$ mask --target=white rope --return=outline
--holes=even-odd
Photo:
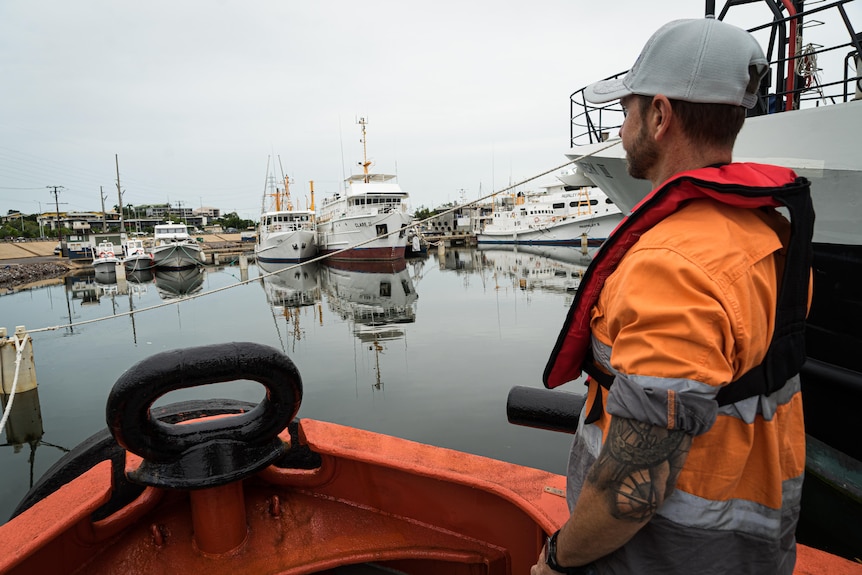
[[[331,257],[378,240],[381,236],[376,236],[363,242],[347,247],[271,272],[261,274],[257,277],[226,286],[184,297],[180,299],[165,302],[148,307],[79,322],[27,330],[30,334],[70,328],[149,311],[210,295],[245,285],[263,278],[294,269],[304,265],[316,263]],[[471,206],[498,194],[506,192],[524,184],[580,161],[621,143],[620,138],[615,138],[608,141],[605,145],[558,166],[464,204],[458,205],[410,225],[419,226],[431,220],[463,208]],[[383,237],[402,232],[401,228],[387,233]]]
[[[28,339],[26,333],[20,341],[16,333],[13,337],[13,341],[15,342],[16,350],[15,371],[10,394],[9,395],[8,402],[4,410],[3,416],[0,420],[0,435],[4,432],[6,423],[11,412],[17,387],[19,375],[20,366],[24,348]]]
[[[795,74],[804,78],[805,91],[814,90],[819,94],[821,99],[826,100],[821,87],[819,73],[821,70],[818,68],[816,46],[809,43],[800,51],[800,56],[796,59],[794,68]]]

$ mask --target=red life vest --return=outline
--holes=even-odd
[[[586,271],[543,375],[546,388],[553,388],[575,379],[584,371],[592,374],[590,355],[590,325],[591,313],[606,280],[614,271],[629,248],[636,243],[642,234],[691,199],[706,198],[734,206],[747,208],[786,207],[790,213],[791,232],[780,290],[773,338],[763,363],[723,388],[717,398],[720,404],[732,403],[753,395],[768,394],[782,387],[790,377],[798,373],[804,360],[804,325],[807,309],[814,215],[808,181],[787,168],[751,163],[733,163],[720,166],[701,168],[678,174],[647,195],[619,225],[605,242]],[[600,374],[596,379],[606,387],[612,382],[603,381]]]

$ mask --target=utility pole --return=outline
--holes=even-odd
[[[120,221],[120,229],[121,239],[124,232],[123,207],[122,200],[122,193],[120,185],[120,181],[118,163],[118,156],[119,155],[115,154],[115,159],[117,178],[117,188],[119,201]]]
[[[103,192],[103,188],[101,185],[100,187],[101,209],[103,216],[102,215],[103,225],[102,232],[105,233],[107,228],[105,209],[105,204],[104,202],[107,197]]]
[[[38,219],[40,239],[44,239],[43,224],[43,218],[42,220],[43,213],[41,204],[40,200],[35,202],[39,204],[39,215]]]
[[[46,186],[46,188],[53,189],[51,193],[53,193],[55,197],[55,202],[56,216],[58,235],[58,243],[62,244],[62,229],[60,221],[58,196],[59,190],[63,189],[63,186]]]

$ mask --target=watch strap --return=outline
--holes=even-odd
[[[566,567],[560,566],[557,562],[556,554],[557,548],[557,539],[560,531],[558,530],[548,537],[546,548],[546,563],[554,571],[568,575],[597,575],[597,571],[593,563],[585,565],[573,567]]]

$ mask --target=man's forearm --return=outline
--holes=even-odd
[[[557,563],[566,566],[577,566],[589,563],[621,547],[645,524],[646,520],[638,522],[614,518],[608,511],[606,494],[587,483],[583,488],[576,506],[570,518],[562,527],[557,540]]]
[[[615,550],[625,544],[650,520],[673,489],[691,444],[691,437],[682,431],[670,430],[629,419],[613,417],[607,438],[598,459],[590,470],[571,516],[561,530],[557,540],[557,560],[561,565],[572,566],[586,564]]]

